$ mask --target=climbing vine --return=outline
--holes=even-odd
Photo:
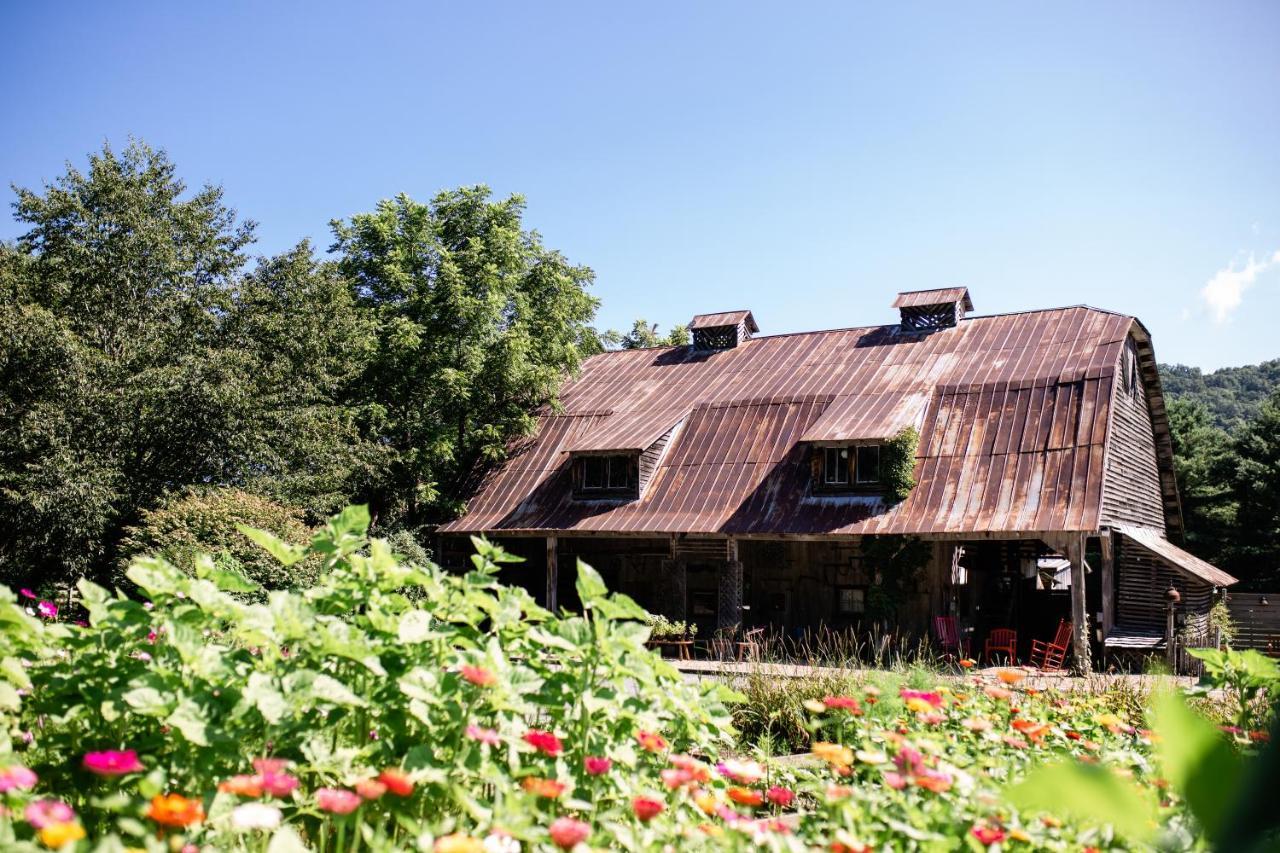
[[[894,503],[904,500],[916,484],[914,473],[916,455],[919,443],[919,433],[913,426],[906,426],[881,447],[881,475],[886,486],[886,496]]]
[[[866,611],[870,619],[896,622],[902,605],[918,591],[922,573],[932,554],[932,548],[928,543],[914,537],[890,536],[869,536],[862,539],[861,552],[865,567],[871,571],[876,581],[868,588]]]

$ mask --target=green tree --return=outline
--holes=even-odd
[[[1233,434],[1234,493],[1238,504],[1238,557],[1234,564],[1248,578],[1257,584],[1271,589],[1280,578],[1280,392],[1275,392],[1261,405],[1256,416]]]
[[[118,530],[175,484],[224,480],[241,465],[236,450],[251,401],[244,380],[252,366],[249,354],[219,345],[219,322],[232,306],[233,285],[245,263],[244,249],[253,238],[253,223],[239,221],[217,187],[206,186],[189,196],[166,155],[136,141],[118,153],[108,146],[90,158],[87,174],[72,167],[40,192],[16,186],[15,218],[29,229],[0,253],[0,499],[0,572],[11,579],[39,573],[47,580],[106,564]]]
[[[659,335],[657,323],[650,325],[647,320],[641,318],[634,321],[631,331],[625,334],[612,330],[608,331],[603,337],[604,341],[608,346],[624,349],[633,349],[672,346],[682,346],[690,344],[690,335],[686,325],[676,325],[665,335]]]
[[[1236,503],[1234,492],[1234,451],[1229,435],[1214,424],[1212,414],[1204,404],[1185,400],[1172,400],[1167,408],[1175,461],[1175,472],[1186,530],[1187,545],[1194,553],[1216,564],[1226,565],[1237,534]]]
[[[538,234],[523,228],[524,201],[518,195],[494,202],[487,187],[477,186],[440,193],[429,203],[419,203],[404,195],[380,203],[374,211],[332,223],[341,268],[377,321],[377,349],[364,376],[362,405],[364,435],[383,450],[382,472],[359,497],[372,503],[380,524],[414,526],[458,513],[464,486],[480,467],[503,458],[510,441],[535,429],[537,409],[554,404],[560,384],[599,343],[590,325],[598,302],[585,291],[594,276],[588,267],[572,265],[563,255],[544,246]]]

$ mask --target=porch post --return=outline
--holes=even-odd
[[[662,560],[661,566],[662,582],[660,587],[661,601],[657,608],[674,621],[684,621],[686,617],[687,585],[687,571],[685,561],[679,559],[669,558]]]
[[[1100,538],[1101,548],[1101,595],[1103,638],[1104,642],[1115,625],[1114,574],[1114,545],[1113,534],[1108,530],[1103,530]]]
[[[558,541],[556,536],[549,536],[546,540],[546,608],[554,613],[557,609],[558,585]]]
[[[738,557],[737,541],[731,537],[727,543],[727,560],[720,568],[718,582],[718,612],[717,627],[721,629],[735,629],[740,626],[743,591],[743,571],[742,564]]]
[[[1086,608],[1086,587],[1084,559],[1084,535],[1076,533],[1068,534],[1066,545],[1066,556],[1070,563],[1071,577],[1071,593],[1072,633],[1074,659],[1072,669],[1076,675],[1088,675],[1092,672],[1091,655],[1088,630],[1088,616]]]

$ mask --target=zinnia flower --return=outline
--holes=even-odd
[[[481,841],[463,833],[455,833],[437,838],[432,848],[435,853],[484,853],[485,847]]]
[[[643,822],[648,822],[665,810],[665,805],[660,801],[652,798],[644,797],[637,797],[632,800],[632,808],[633,812],[638,819]]]
[[[282,820],[282,813],[280,809],[274,806],[262,803],[245,803],[236,807],[231,811],[230,820],[232,828],[238,831],[265,830],[271,830],[277,828]]]
[[[556,799],[564,793],[566,785],[556,780],[537,777],[525,777],[521,782],[522,787],[526,792],[538,797],[549,799]]]
[[[474,724],[469,724],[464,732],[468,738],[494,747],[500,743],[500,737],[497,731],[479,726]]]
[[[762,804],[764,796],[760,791],[748,788],[735,786],[731,787],[727,790],[727,796],[737,804],[750,806],[758,806]]]
[[[315,791],[316,804],[321,810],[336,814],[344,815],[353,812],[362,802],[361,797],[354,792],[346,789],[322,788]]]
[[[1003,841],[1005,837],[1005,833],[999,828],[975,825],[971,831],[972,835],[984,846],[989,846]]]
[[[411,795],[414,789],[414,782],[408,774],[397,768],[390,768],[383,770],[379,775],[377,780],[384,785],[388,791],[397,796],[404,797]]]
[[[642,749],[651,752],[660,752],[667,748],[667,741],[660,734],[652,732],[641,730],[635,736],[638,743]]]
[[[485,837],[482,845],[484,853],[520,853],[521,845],[519,841],[503,830],[494,830]]]
[[[0,770],[0,793],[6,792],[17,789],[24,790],[34,787],[38,780],[37,774],[22,765],[11,765]]]
[[[162,826],[179,828],[203,821],[205,815],[202,803],[195,799],[190,799],[178,794],[169,794],[152,797],[146,816]]]
[[[52,849],[58,849],[68,844],[85,838],[86,834],[82,826],[77,822],[60,822],[46,825],[39,830],[38,835],[43,844]]]
[[[41,829],[51,824],[73,822],[76,818],[74,810],[68,805],[60,800],[48,799],[43,799],[29,803],[26,807],[24,814],[26,821],[37,829]]]
[[[145,769],[139,760],[135,750],[110,750],[104,751],[87,753],[83,758],[83,766],[89,771],[99,775],[108,776],[118,776],[141,771]]]
[[[828,709],[835,710],[844,710],[855,716],[862,713],[861,706],[856,698],[845,696],[825,696],[822,701],[823,705]]]
[[[558,756],[563,750],[563,745],[559,738],[551,732],[540,730],[530,730],[522,736],[524,741],[540,752],[549,756]]]
[[[812,747],[813,754],[833,767],[838,768],[848,767],[853,762],[853,751],[839,744],[824,742],[815,742]]]
[[[249,798],[256,798],[261,796],[263,792],[261,776],[257,775],[241,774],[231,777],[219,784],[218,789],[221,792],[229,793]]]
[[[1026,678],[1026,673],[1016,670],[1006,669],[1002,669],[997,672],[997,677],[1002,683],[1011,685],[1020,682]]]
[[[495,673],[485,667],[469,665],[463,665],[460,669],[460,673],[464,679],[474,685],[481,687],[489,687],[496,683],[497,677]]]
[[[766,792],[766,797],[769,802],[780,807],[784,808],[790,805],[794,799],[794,792],[785,787],[779,786],[772,786]]]
[[[354,788],[357,794],[365,800],[377,800],[387,791],[387,787],[382,783],[375,779],[366,779],[357,782]]]
[[[591,833],[591,826],[585,822],[569,817],[561,817],[553,821],[549,828],[549,832],[552,842],[562,849],[569,850],[587,839]]]
[[[612,767],[612,760],[606,757],[590,756],[586,756],[584,760],[584,769],[587,774],[593,776],[598,776],[608,773]]]
[[[977,663],[972,659],[965,658],[959,661],[959,665],[963,668],[968,669],[974,667]]]
[[[39,615],[47,619],[52,619],[56,617],[58,613],[58,609],[57,605],[49,601],[40,601],[37,606],[37,610]]]
[[[766,770],[758,762],[727,759],[717,765],[717,770],[724,776],[738,783],[748,785],[753,784],[763,778]]]
[[[27,588],[23,588],[19,590],[20,595],[28,599],[34,600],[38,597],[31,589]]]

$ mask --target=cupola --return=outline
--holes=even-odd
[[[900,323],[902,331],[925,332],[954,327],[974,307],[966,287],[953,287],[940,289],[900,292],[892,305],[900,310]]]
[[[714,351],[732,349],[748,339],[759,330],[750,310],[738,310],[734,311],[709,314],[695,315],[689,325],[694,348],[703,351]]]

